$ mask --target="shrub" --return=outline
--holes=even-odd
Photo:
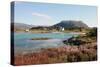
[[[93,28],[85,35],[92,37],[97,37],[97,28]]]

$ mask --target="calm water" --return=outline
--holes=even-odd
[[[61,32],[51,33],[37,33],[25,32],[21,32],[19,33],[14,33],[14,41],[15,49],[15,53],[18,52],[29,52],[37,50],[35,49],[43,48],[52,47],[65,45],[62,41],[67,39],[73,36],[77,36],[79,34],[71,33],[65,33]],[[49,38],[51,39],[45,40],[30,40],[33,38],[46,38],[44,37]]]

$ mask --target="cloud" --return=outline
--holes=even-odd
[[[51,17],[45,14],[44,14],[33,12],[32,14],[33,16],[37,16],[42,17],[47,19],[51,19]]]

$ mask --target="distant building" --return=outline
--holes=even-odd
[[[64,28],[62,28],[62,31],[64,31]]]
[[[29,29],[26,29],[25,32],[29,32]]]
[[[65,30],[64,27],[60,27],[60,30],[63,31]]]

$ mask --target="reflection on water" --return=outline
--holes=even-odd
[[[77,36],[79,34],[69,33],[58,32],[56,33],[37,33],[23,32],[24,33],[21,32],[19,33],[14,33],[14,41],[15,49],[15,53],[20,51],[21,52],[28,52],[26,51],[30,52],[28,51],[34,51],[38,48],[42,48],[53,47],[58,46],[65,45],[62,41],[69,38],[73,36]],[[47,40],[30,40],[33,38],[51,38]]]

